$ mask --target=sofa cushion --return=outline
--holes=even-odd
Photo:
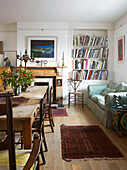
[[[89,85],[88,88],[88,95],[91,96],[93,94],[100,94],[106,87],[107,89],[107,84],[103,84],[99,85]]]
[[[123,82],[121,82],[121,86],[120,87],[119,92],[127,92],[127,84],[126,84]]]
[[[99,99],[97,103],[104,111],[105,107],[105,98],[101,98],[103,99]]]
[[[103,96],[100,94],[93,94],[90,96],[91,100],[92,100],[97,103],[99,99],[100,101],[102,99],[103,101],[104,96]]]
[[[109,93],[113,93],[116,92],[116,89],[113,89],[108,88],[104,89],[101,93],[101,95],[105,96]]]
[[[111,81],[109,84],[108,88],[113,89],[117,89],[120,85],[122,83],[118,82]]]
[[[123,92],[127,92],[127,86],[124,86],[123,90],[121,91]]]

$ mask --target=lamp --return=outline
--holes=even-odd
[[[31,59],[27,53],[27,48],[25,51],[25,55],[22,56],[20,55],[21,56],[17,55],[17,59],[18,59],[25,62],[25,68],[26,70],[26,65],[29,59],[30,62],[33,62],[34,60],[34,56],[32,54]]]

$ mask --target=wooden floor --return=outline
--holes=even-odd
[[[55,132],[53,133],[49,133],[51,132],[50,127],[45,127],[47,144],[48,144],[48,152],[45,152],[46,164],[47,165],[41,165],[40,168],[42,170],[127,170],[127,135],[122,137],[118,137],[115,132],[110,129],[107,129],[103,127],[103,126],[93,114],[87,107],[85,104],[84,109],[83,109],[79,106],[71,106],[69,109],[65,106],[67,108],[67,112],[69,116],[65,117],[54,117],[55,127]],[[72,160],[71,162],[67,162],[62,159],[61,150],[61,144],[60,125],[63,125],[61,124],[70,125],[99,125],[108,136],[111,140],[119,149],[123,154],[124,155],[124,159],[120,160],[114,159],[116,160],[94,160],[84,161],[79,159],[78,161],[76,160]]]

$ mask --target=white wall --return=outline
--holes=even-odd
[[[9,25],[11,26],[4,25],[0,25],[0,41],[3,41],[3,51],[13,50],[17,50],[17,36],[16,25]],[[3,57],[4,53],[3,56],[1,53],[0,58],[0,66],[3,66]]]
[[[57,66],[58,62],[62,67],[62,56],[64,51],[65,64],[67,67],[68,68],[70,64],[68,58],[69,58],[67,50],[68,50],[68,33],[67,24],[65,23],[50,23],[28,22],[27,23],[23,22],[19,22],[18,24],[17,22],[17,53],[20,54],[20,50],[23,55],[25,51],[26,48],[27,50],[28,41],[28,37],[32,36],[49,37],[57,37],[57,61],[55,62],[48,62],[47,66]],[[65,67],[63,70],[63,87],[64,85],[63,93],[63,97],[66,103],[66,99],[68,95],[67,86],[68,71]],[[38,65],[34,62],[29,62],[28,61],[27,66],[36,66]],[[18,60],[18,64],[19,66],[19,62]],[[43,32],[42,30],[43,28]]]
[[[127,47],[126,49],[127,45],[127,15],[124,16],[118,20],[115,24],[114,39],[114,79],[115,81],[119,81],[121,82],[123,81],[127,83],[127,74],[126,76],[127,72]],[[118,46],[117,41],[118,43],[118,38],[122,36],[126,37],[125,38],[125,52],[124,50],[125,54],[124,52],[125,59],[124,57],[124,62],[118,62]]]
[[[18,22],[15,26],[17,30],[17,32],[16,33],[14,28],[11,28],[4,30],[6,31],[0,32],[0,41],[4,41],[4,50],[13,50],[17,49],[17,52],[19,55],[21,50],[22,54],[22,56],[27,48],[28,41],[27,40],[29,36],[53,36],[57,37],[58,41],[57,46],[57,62],[48,62],[49,67],[50,66],[57,66],[58,61],[61,65],[62,63],[62,55],[64,51],[65,62],[65,66],[66,64],[67,68],[63,69],[63,90],[64,104],[68,103],[67,98],[68,100],[68,93],[71,89],[67,79],[68,79],[70,74],[72,70],[72,57],[71,59],[72,51],[73,33],[73,29],[82,30],[85,34],[87,30],[91,29],[99,32],[103,31],[105,32],[106,30],[109,40],[109,46],[110,50],[109,55],[109,70],[110,74],[109,75],[109,79],[112,80],[113,78],[113,51],[114,53],[113,46],[113,40],[114,36],[113,31],[113,26],[112,24],[96,23],[69,23],[71,24],[63,23],[50,23],[42,22],[44,23],[36,22]],[[89,84],[101,84],[108,83],[108,81],[96,81],[90,80],[92,81],[85,81],[84,79],[78,89],[85,93],[84,94],[84,102],[87,103],[87,97],[88,99],[87,92],[87,88]],[[28,62],[27,66],[28,65],[32,65],[36,66],[38,64]],[[19,62],[18,60],[18,64],[19,66]]]

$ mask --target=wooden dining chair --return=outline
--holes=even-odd
[[[0,141],[5,141],[7,139],[8,135],[7,134],[7,130],[0,130]],[[3,96],[4,98],[7,97],[13,97],[14,95],[15,94],[9,92],[7,93],[0,93],[0,97],[2,100]]]
[[[7,125],[7,129],[8,137],[6,141],[1,141],[0,144],[0,170],[7,170],[5,169],[15,170],[19,168],[23,169],[24,170],[30,170],[30,168],[36,165],[36,169],[39,169],[39,158],[40,144],[41,144],[39,136],[37,133],[34,135],[34,139],[33,146],[32,150],[15,150],[15,141],[13,123],[13,118],[12,103],[12,99],[9,97],[7,97],[6,100],[6,104],[2,106],[1,104],[0,107],[0,111],[1,109],[0,116],[5,116]]]
[[[32,128],[32,133],[38,132],[40,134],[41,142],[41,152],[40,152],[43,162],[43,164],[47,163],[45,161],[45,156],[44,158],[42,143],[44,143],[45,151],[48,151],[47,147],[46,138],[45,140],[44,125],[44,119],[46,111],[46,100],[45,95],[47,94],[45,94],[43,99],[41,101],[40,106],[38,112],[40,113],[38,113],[36,118],[33,123]]]
[[[49,100],[49,104],[46,105],[46,114],[45,121],[49,121],[49,124],[45,126],[50,126],[53,133],[54,131],[54,127],[53,129],[54,125],[55,127],[54,122],[51,109],[52,101],[53,90],[52,86],[51,86],[49,94],[50,94]]]
[[[23,149],[23,135],[21,131],[17,131],[13,132],[16,134],[16,133],[21,135],[18,135],[17,141],[15,141],[15,145],[18,146],[20,143],[21,145],[21,149]],[[13,97],[15,95],[12,93],[9,92],[5,93],[0,93],[0,100],[3,98],[9,97]],[[6,134],[4,135],[3,136],[0,140],[0,141],[5,140],[6,140],[7,136],[8,138],[7,131],[3,130],[5,131],[1,130],[0,131],[1,132],[3,132],[0,134]]]

